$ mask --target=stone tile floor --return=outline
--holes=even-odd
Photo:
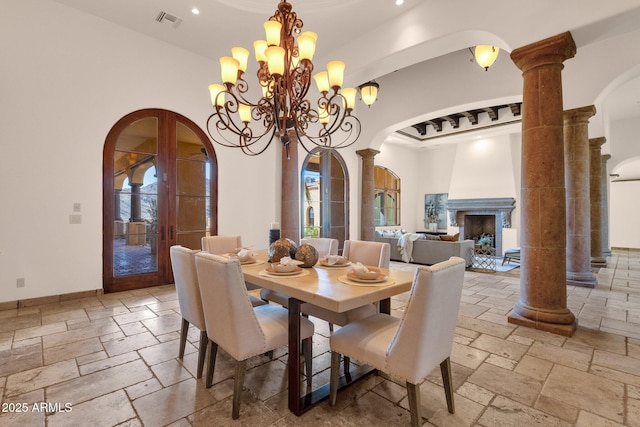
[[[286,347],[276,352],[273,360],[261,356],[251,361],[246,377],[240,420],[230,419],[233,362],[220,350],[212,389],[206,389],[202,380],[195,380],[197,330],[190,330],[188,349],[183,362],[177,359],[180,318],[176,294],[173,285],[0,312],[0,426],[120,426],[319,425],[409,425],[406,389],[383,375],[371,375],[340,393],[335,409],[324,402],[301,417],[295,417],[286,410]],[[519,296],[519,269],[497,274],[467,272],[452,356],[456,413],[448,414],[438,369],[420,386],[424,425],[449,426],[640,426],[640,251],[613,251],[607,268],[599,271],[597,289],[568,288],[568,306],[579,319],[578,331],[569,338],[509,324],[506,317]],[[314,384],[329,380],[328,326],[317,320],[314,341]],[[402,294],[392,300],[392,310],[399,316],[408,297]],[[394,263],[394,267],[413,269],[411,264]]]

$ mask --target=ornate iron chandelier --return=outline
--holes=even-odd
[[[232,47],[232,56],[220,57],[222,84],[211,84],[209,90],[214,111],[207,121],[207,130],[213,140],[223,146],[239,148],[247,155],[258,155],[266,150],[274,139],[279,139],[284,145],[288,158],[291,139],[296,138],[307,152],[315,146],[326,148],[343,148],[353,144],[360,137],[361,123],[353,113],[357,90],[353,88],[342,88],[345,64],[341,61],[329,61],[326,71],[321,71],[313,76],[320,95],[315,103],[308,100],[314,66],[312,62],[318,34],[308,31],[302,32],[303,23],[292,10],[292,5],[285,1],[280,1],[276,12],[264,25],[267,39],[254,42],[255,57],[258,63],[257,77],[263,95],[255,102],[248,100],[249,84],[244,78],[250,51],[241,47]]]

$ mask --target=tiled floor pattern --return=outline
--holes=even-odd
[[[277,351],[273,360],[263,357],[252,360],[246,378],[240,420],[230,419],[233,362],[220,350],[212,389],[206,389],[202,380],[195,380],[196,348],[190,344],[183,362],[177,359],[180,319],[176,294],[172,286],[161,287],[0,312],[0,426],[178,426],[365,425],[370,426],[409,425],[409,412],[405,388],[383,376],[371,375],[339,394],[335,409],[324,402],[301,417],[292,416],[286,408],[286,348]],[[569,288],[567,302],[581,324],[571,339],[506,323],[506,316],[519,296],[519,268],[503,275],[467,272],[452,357],[456,413],[448,414],[438,369],[420,387],[425,426],[640,426],[640,252],[615,251],[609,259],[609,267],[600,271],[597,289]],[[314,341],[314,384],[329,380],[328,327],[317,320]],[[406,294],[393,299],[392,308],[398,315],[404,308]],[[192,329],[188,340],[197,345],[198,332]],[[398,268],[415,268],[410,265],[395,263]]]

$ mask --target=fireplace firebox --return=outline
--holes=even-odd
[[[515,199],[511,198],[485,198],[481,199],[449,199],[447,203],[447,209],[449,213],[450,225],[459,227],[459,231],[461,238],[474,240],[476,241],[483,236],[488,236],[492,242],[491,246],[495,248],[495,252],[497,256],[503,256],[502,237],[502,228],[511,228],[511,213],[515,206]]]

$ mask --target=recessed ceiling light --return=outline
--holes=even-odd
[[[199,9],[198,9],[194,7],[191,11],[194,15],[196,15],[200,14],[200,13]]]
[[[404,0],[396,0],[395,3],[395,4],[399,6],[403,4],[404,2]]]

